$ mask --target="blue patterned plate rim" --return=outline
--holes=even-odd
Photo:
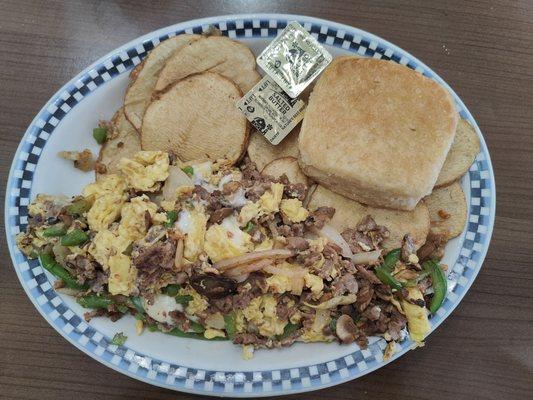
[[[7,242],[17,275],[27,295],[40,313],[62,336],[79,349],[101,363],[123,374],[154,385],[190,393],[235,397],[258,397],[303,392],[325,388],[357,378],[375,370],[405,354],[413,344],[408,338],[401,343],[399,351],[388,361],[382,360],[383,340],[372,341],[368,350],[359,350],[326,362],[301,367],[272,370],[267,369],[252,371],[212,371],[167,363],[128,349],[127,345],[118,347],[110,344],[110,340],[79,318],[54,294],[46,276],[37,262],[26,260],[16,248],[14,238],[25,221],[33,175],[41,150],[59,122],[72,108],[100,86],[130,69],[160,40],[168,39],[168,34],[202,32],[212,23],[232,38],[244,39],[274,37],[289,21],[298,20],[322,43],[362,55],[392,60],[408,66],[439,82],[451,93],[462,116],[474,126],[480,139],[481,150],[469,171],[470,199],[467,227],[461,236],[460,252],[448,278],[451,287],[443,307],[431,320],[432,332],[450,315],[469,289],[480,269],[487,252],[494,224],[496,195],[494,176],[487,146],[478,126],[463,102],[439,76],[419,60],[395,45],[370,33],[347,25],[307,16],[283,14],[239,14],[204,18],[180,23],[146,34],[112,51],[88,67],[63,86],[38,113],[23,136],[14,157],[7,182],[5,208],[5,221]]]

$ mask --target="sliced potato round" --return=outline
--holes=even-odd
[[[211,72],[204,72],[199,74],[191,75],[176,83],[164,92],[156,96],[148,106],[144,116],[141,131],[142,149],[147,150],[153,150],[172,151],[183,162],[207,158],[214,160],[225,158],[231,163],[238,162],[247,147],[249,132],[249,124],[245,117],[235,106],[235,102],[242,96],[242,92],[237,85],[227,78],[217,73]]]
[[[435,187],[441,187],[446,186],[460,179],[468,170],[480,150],[480,144],[479,139],[475,130],[465,119],[460,118],[457,126],[455,138],[449,151],[437,180]]]
[[[278,178],[285,174],[291,183],[302,183],[308,186],[309,181],[306,175],[304,175],[299,166],[297,158],[291,156],[287,156],[272,161],[265,166],[261,172],[263,174],[269,175]]]
[[[300,126],[298,124],[287,137],[283,139],[281,143],[277,145],[273,145],[266,140],[259,132],[255,131],[250,135],[250,142],[248,146],[247,152],[252,162],[254,162],[259,170],[262,170],[269,163],[277,159],[289,156],[296,158],[298,157],[298,137]]]
[[[423,200],[411,211],[403,211],[377,208],[368,206],[347,198],[329,190],[319,184],[312,195],[308,205],[309,210],[314,210],[321,206],[333,207],[336,211],[330,223],[335,228],[340,232],[348,228],[355,228],[358,223],[367,215],[371,216],[377,224],[385,226],[389,230],[390,234],[388,238],[383,242],[383,247],[387,251],[400,247],[405,234],[410,233],[417,249],[425,242],[429,229],[430,222],[428,208]]]
[[[464,229],[467,217],[467,205],[465,195],[460,184],[456,182],[448,186],[434,190],[425,200],[429,210],[430,220],[430,227],[431,233],[436,234],[443,235],[446,241],[461,234]]]
[[[100,172],[96,171],[96,179],[105,174],[116,173],[119,171],[118,164],[121,158],[128,158],[137,152],[141,150],[141,141],[138,133],[130,122],[126,118],[122,107],[116,113],[112,120],[113,130],[106,141],[101,148],[97,162],[101,165],[105,166],[105,169],[100,169]]]
[[[131,81],[126,91],[124,102],[124,111],[129,121],[134,125],[136,129],[140,130],[143,116],[150,99],[159,74],[165,63],[173,53],[180,48],[197,40],[202,37],[198,35],[183,34],[168,39],[155,47],[143,61],[143,62],[134,68],[130,75]]]
[[[255,56],[247,46],[223,36],[210,36],[201,38],[175,52],[168,60],[159,75],[155,87],[155,91],[159,92],[164,90],[170,85],[192,74],[207,71],[216,72],[230,79],[238,85],[244,94],[260,80],[260,76],[256,70]]]

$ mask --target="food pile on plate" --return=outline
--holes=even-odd
[[[319,77],[310,95],[303,122],[277,146],[272,146],[257,132],[250,132],[250,123],[234,104],[261,79],[252,53],[245,45],[222,36],[182,34],[160,43],[132,72],[124,103],[110,122],[103,122],[92,133],[102,146],[97,160],[91,164],[87,151],[62,153],[81,168],[93,165],[97,179],[74,198],[39,194],[30,205],[27,231],[18,236],[18,246],[29,258],[39,258],[44,268],[57,277],[55,290],[75,297],[87,310],[85,318],[107,317],[113,320],[133,314],[139,335],[146,329],[194,339],[231,341],[243,346],[244,358],[251,357],[254,349],[289,346],[295,342],[334,341],[366,347],[369,336],[382,336],[388,343],[386,357],[394,353],[394,343],[409,335],[419,345],[429,331],[428,315],[436,312],[446,298],[446,266],[439,264],[446,242],[463,231],[467,208],[459,181],[479,150],[477,135],[468,122],[459,118],[450,94],[433,81],[412,70],[391,62],[346,56],[336,58]],[[119,335],[114,340],[122,344],[126,337]]]

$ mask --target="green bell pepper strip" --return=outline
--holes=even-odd
[[[70,232],[61,237],[61,242],[60,240],[61,245],[66,246],[76,246],[85,243],[89,238],[88,234],[81,230],[74,230]]]
[[[402,284],[396,279],[392,276],[392,272],[396,264],[399,260],[401,252],[401,249],[396,249],[391,251],[386,255],[382,264],[374,269],[375,274],[381,282],[387,285],[396,290],[401,290]]]
[[[137,312],[142,315],[145,314],[145,311],[140,298],[135,296],[134,297],[130,297],[130,299]]]
[[[93,129],[93,137],[97,142],[97,143],[101,145],[102,144],[106,141],[107,137],[107,129],[105,128],[99,127]]]
[[[289,322],[287,325],[285,325],[283,333],[279,335],[276,335],[276,339],[279,340],[285,339],[287,337],[294,332],[299,328],[299,325],[293,324]]]
[[[51,226],[42,231],[42,235],[45,237],[59,237],[64,235],[68,232],[65,226],[61,224],[57,224],[52,226]]]
[[[86,212],[91,208],[91,204],[86,199],[82,198],[81,198],[66,206],[66,211],[69,215],[74,216],[81,215],[85,212]]]
[[[118,346],[122,346],[126,342],[127,338],[122,332],[119,332],[115,334],[111,341],[111,343]]]
[[[434,294],[432,298],[429,306],[429,310],[434,314],[440,308],[443,303],[446,296],[447,290],[447,280],[445,275],[438,262],[432,260],[428,260],[422,264],[422,268],[429,273],[431,277]]]
[[[191,166],[185,166],[187,167],[183,167],[182,170],[184,172],[189,176],[192,176],[194,173],[194,168]]]
[[[84,308],[99,309],[107,309],[109,305],[115,303],[111,299],[105,296],[91,295],[79,297],[75,300]]]
[[[85,284],[83,285],[78,283],[75,278],[72,277],[68,271],[59,264],[51,254],[47,253],[39,254],[39,259],[43,267],[53,275],[58,278],[62,280],[67,287],[78,290],[87,290],[89,286]]]
[[[227,335],[229,339],[233,339],[237,331],[236,326],[236,317],[234,312],[232,312],[224,316],[225,328]]]
[[[178,217],[178,212],[174,210],[172,210],[167,212],[167,220],[164,225],[167,228],[171,228],[174,224],[176,221]]]
[[[168,285],[162,290],[164,294],[169,295],[167,296],[173,297],[177,296],[180,289],[180,285],[175,284],[171,284],[169,285]]]
[[[189,295],[179,295],[175,296],[175,299],[178,304],[181,304],[185,306],[185,307],[188,306],[188,303],[193,300],[193,297]]]
[[[191,320],[190,323],[191,328],[195,333],[202,334],[204,331],[205,333],[205,328],[200,324],[196,322]]]

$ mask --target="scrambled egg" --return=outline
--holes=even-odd
[[[134,288],[137,272],[135,267],[131,266],[131,261],[128,256],[121,254],[117,254],[109,257],[109,270],[110,268],[108,284],[109,293],[113,295],[121,294],[126,296],[130,295]]]
[[[319,276],[312,274],[308,273],[304,276],[305,286],[309,288],[314,295],[317,295],[321,293],[324,287],[323,280]]]
[[[83,197],[92,197],[97,198],[102,196],[108,193],[123,193],[126,189],[126,183],[122,175],[114,174],[105,174],[100,177],[97,181],[90,184],[86,186],[83,190]]]
[[[231,216],[224,219],[221,224],[213,224],[207,231],[205,235],[205,250],[207,254],[213,262],[217,262],[221,260],[234,257],[252,251],[254,246],[251,240],[250,235],[240,229],[235,217]]]
[[[236,310],[235,313],[235,326],[236,330],[238,333],[242,333],[244,332],[246,327],[245,322],[245,318],[243,312],[239,310]]]
[[[98,231],[106,229],[119,217],[124,201],[124,197],[122,193],[112,193],[110,192],[97,197],[87,214],[87,221],[91,230]]]
[[[272,238],[268,237],[266,237],[262,242],[257,244],[254,249],[254,251],[269,250],[273,248],[274,242]]]
[[[269,291],[281,294],[281,293],[290,292],[292,289],[292,284],[291,279],[287,276],[280,275],[278,274],[274,274],[266,279],[266,283],[267,283]]]
[[[114,233],[108,230],[102,230],[97,232],[90,245],[88,251],[95,259],[99,263],[103,266],[104,270],[107,270],[109,266],[108,263],[109,257],[115,254],[121,253],[126,250],[130,242],[128,239],[121,236],[118,236]]]
[[[190,286],[180,289],[179,292],[180,295],[188,295],[193,298],[188,304],[186,308],[186,312],[191,315],[202,315],[204,311],[208,308],[208,303],[206,299]]]
[[[105,229],[118,218],[125,200],[124,192],[126,188],[125,182],[122,176],[115,174],[111,174],[102,177],[99,181],[87,185],[83,190],[84,197],[95,200],[87,214],[87,220],[90,228],[95,231],[99,231]]]
[[[209,328],[204,331],[204,337],[207,339],[212,339],[218,337],[226,337],[226,335],[224,331],[216,329],[210,328]]]
[[[30,216],[34,216],[40,214],[44,215],[49,208],[48,204],[51,203],[63,206],[68,203],[68,198],[63,196],[54,196],[43,194],[38,194],[34,200],[29,204],[28,208],[28,212]]]
[[[186,235],[184,242],[184,258],[192,262],[196,261],[198,257],[204,248],[204,238],[206,234],[207,216],[199,209],[192,210],[184,210],[180,211],[176,225],[179,230]]]
[[[427,313],[425,307],[421,307],[404,300],[401,303],[407,319],[408,328],[411,338],[418,345],[423,345],[423,338],[429,333],[430,329]],[[417,287],[408,287],[408,298],[415,300],[423,299],[423,295]]]
[[[139,151],[134,155],[132,159],[122,158],[119,163],[119,169],[125,176],[128,186],[138,190],[151,192],[156,191],[159,187],[158,183],[166,180],[169,174],[169,158],[167,152],[157,151]]]
[[[280,208],[282,213],[288,218],[291,222],[296,223],[304,221],[309,215],[309,211],[302,206],[302,202],[297,199],[285,199],[281,201]]]
[[[213,173],[213,165],[211,161],[206,162],[190,165],[193,169],[193,180],[195,184],[200,184],[203,182],[208,182],[211,180]]]
[[[259,216],[261,209],[261,204],[257,203],[250,202],[250,203],[245,204],[241,209],[239,213],[238,220],[240,226],[244,226],[250,221],[258,216]]]
[[[242,348],[242,358],[245,360],[251,360],[253,357],[254,353],[254,349],[253,345],[243,345]]]
[[[328,238],[320,237],[315,239],[309,240],[310,251],[321,253],[323,252],[325,246],[328,242]]]
[[[121,211],[121,218],[118,230],[119,235],[132,241],[140,239],[145,236],[147,229],[145,221],[145,212],[148,212],[152,218],[154,217],[157,212],[157,205],[151,202],[145,194],[131,199],[128,203],[124,204]]]
[[[282,334],[285,326],[287,322],[278,318],[276,314],[276,309],[277,303],[274,297],[269,294],[267,294],[253,299],[248,306],[243,311],[245,318],[250,322],[257,326],[260,334],[267,337]]]
[[[278,212],[283,193],[284,185],[280,183],[272,183],[270,189],[268,190],[260,197],[259,202],[262,211],[266,213],[271,213]]]

